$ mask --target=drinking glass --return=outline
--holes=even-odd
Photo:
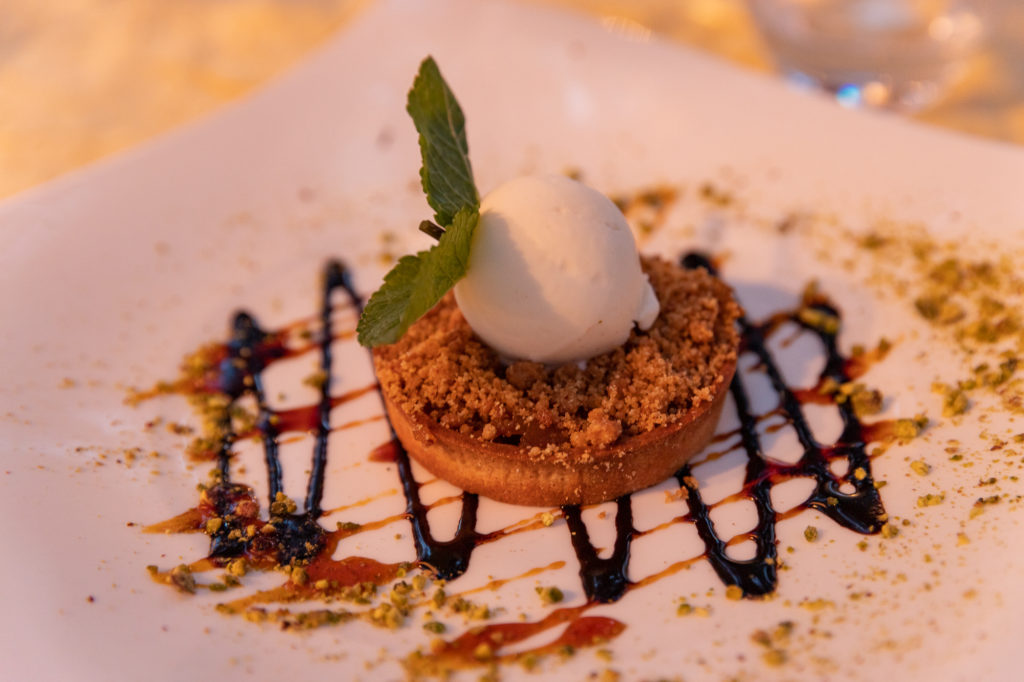
[[[957,75],[983,37],[987,0],[746,0],[753,18],[779,69],[793,82],[826,90],[845,106],[863,106],[894,109],[909,112],[920,110],[935,100]]]

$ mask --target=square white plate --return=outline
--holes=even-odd
[[[0,363],[0,482],[6,555],[0,573],[4,612],[0,652],[5,679],[127,680],[236,679],[399,679],[399,659],[429,642],[418,613],[396,633],[360,622],[297,634],[217,614],[218,593],[188,597],[149,581],[146,564],[167,568],[206,554],[203,535],[143,535],[139,526],[169,518],[192,506],[206,467],[189,466],[181,453],[186,440],[143,425],[155,417],[191,422],[185,402],[170,397],[132,408],[122,404],[127,389],[174,377],[180,358],[204,342],[223,340],[232,311],[245,307],[270,327],[315,314],[319,269],[330,256],[346,258],[362,291],[372,292],[384,271],[380,256],[422,248],[428,240],[414,228],[429,212],[418,185],[418,149],[404,99],[420,59],[434,54],[465,111],[476,180],[483,193],[515,174],[578,169],[590,184],[615,195],[667,184],[682,191],[667,222],[643,248],[673,256],[696,246],[725,257],[723,271],[753,318],[793,305],[806,281],[817,278],[845,312],[843,348],[894,338],[896,349],[864,379],[886,394],[885,416],[941,415],[941,399],[928,389],[933,379],[955,380],[962,357],[940,345],[901,293],[865,285],[861,264],[846,270],[836,263],[865,256],[841,230],[867,230],[880,219],[919,224],[941,239],[1001,248],[1018,259],[1024,224],[1024,151],[951,135],[892,118],[846,111],[668,44],[635,41],[574,16],[501,2],[386,0],[378,3],[318,54],[265,90],[210,119],[0,204]],[[775,599],[731,601],[706,561],[592,611],[627,624],[605,661],[586,648],[566,661],[551,656],[534,675],[515,665],[502,670],[503,679],[578,679],[613,668],[627,679],[872,679],[1017,679],[1018,638],[1024,630],[1024,567],[1016,469],[1005,452],[966,468],[952,465],[944,448],[955,435],[972,458],[989,449],[979,430],[1002,436],[1024,430],[1007,414],[977,410],[873,461],[889,515],[910,521],[897,538],[861,537],[811,511],[779,524],[779,550],[786,562]],[[501,609],[495,621],[544,615],[534,585],[559,585],[572,605],[583,601],[567,530],[559,520],[553,526],[486,545],[475,553],[468,574],[448,587],[452,593],[561,561],[565,564],[476,598]],[[333,436],[325,506],[340,506],[380,492],[383,498],[336,517],[363,522],[403,511],[394,465],[367,462],[366,454],[387,437],[380,420]],[[638,539],[630,576],[636,579],[700,552],[687,525]],[[407,522],[399,520],[380,533],[354,537],[350,550],[392,562],[415,558]],[[365,353],[350,343],[339,351],[338,391],[363,385],[371,379]],[[637,523],[685,511],[664,486],[634,498]],[[752,634],[794,623],[784,665],[768,666]],[[742,477],[742,460],[723,458],[699,477],[708,500]],[[286,487],[299,497],[310,453],[307,440],[285,449]],[[483,502],[481,525],[493,529],[538,512]],[[311,400],[297,380],[313,368],[311,356],[273,378],[299,402]],[[990,476],[1005,503],[970,518],[979,479]],[[792,215],[810,216],[815,228],[784,235],[771,226]],[[707,181],[737,198],[724,208],[700,198]],[[340,421],[381,412],[371,399],[331,416]],[[711,610],[708,617],[675,615],[679,598]],[[587,513],[598,546],[611,540],[596,511]],[[812,360],[790,357],[803,382],[813,384]],[[944,504],[919,511],[918,496],[942,491]],[[803,529],[813,523],[823,534],[815,545],[804,540]],[[932,465],[927,478],[912,473],[911,459]],[[123,452],[135,446],[145,455],[129,465]],[[771,445],[781,457],[788,446],[781,436]],[[449,638],[469,627],[455,618]],[[455,507],[438,510],[438,529]]]

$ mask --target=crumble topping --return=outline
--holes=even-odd
[[[660,258],[646,256],[641,263],[661,303],[662,312],[647,332],[634,329],[624,346],[588,360],[582,368],[573,363],[554,367],[523,361],[506,364],[472,332],[458,308],[451,293],[410,328],[401,341],[375,350],[378,376],[383,391],[407,413],[421,413],[449,429],[486,440],[535,446],[567,443],[575,447],[606,447],[625,437],[639,435],[668,424],[714,398],[713,387],[736,358],[739,337],[734,324],[741,311],[726,285],[702,269],[686,270]]]

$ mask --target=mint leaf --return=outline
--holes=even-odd
[[[439,242],[429,250],[402,257],[386,276],[380,289],[371,296],[357,326],[358,341],[362,346],[373,347],[396,342],[416,320],[428,311],[466,274],[473,233],[479,219],[479,198],[472,176],[462,111],[432,58],[428,56],[422,63],[409,93],[407,109],[418,131],[422,159],[421,178],[428,202],[435,211],[435,219],[445,230],[436,227]]]
[[[357,326],[358,341],[362,346],[371,347],[393,343],[401,338],[411,324],[428,311],[465,275],[468,265],[472,236],[479,218],[477,208],[464,207],[455,214],[449,227],[436,245],[425,251],[402,257],[385,277],[383,286],[370,297]]]
[[[420,173],[422,185],[429,204],[435,211],[435,221],[444,228],[450,225],[456,213],[464,207],[479,208],[479,198],[474,182],[469,158],[464,116],[453,94],[444,80],[433,57],[427,57],[422,63],[408,96],[407,109],[419,134],[419,143],[423,163]]]
[[[372,347],[392,343],[400,338],[408,326],[402,324],[404,314],[416,284],[422,264],[421,258],[428,255],[427,251],[414,255],[407,255],[401,258],[385,277],[383,284],[369,299],[360,317],[357,327],[358,342],[365,347]]]

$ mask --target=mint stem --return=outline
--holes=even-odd
[[[422,220],[418,229],[429,236],[439,241],[445,232],[443,228],[429,220]]]

